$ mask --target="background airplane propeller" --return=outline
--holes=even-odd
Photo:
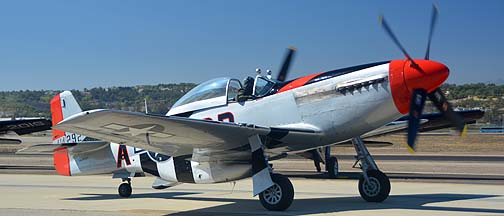
[[[287,75],[289,71],[289,68],[293,59],[296,50],[297,49],[293,47],[289,47],[287,50],[287,53],[284,60],[281,68],[277,77],[277,80],[282,82],[286,80]]]
[[[434,3],[433,5],[433,9],[431,17],[431,21],[429,30],[428,41],[427,47],[424,59],[429,60],[430,51],[430,47],[433,34],[433,33],[437,19],[438,9],[436,5]]]
[[[407,136],[408,149],[411,153],[415,151],[415,143],[420,122],[420,118],[424,107],[426,98],[428,97],[442,114],[446,118],[451,122],[452,126],[456,128],[464,137],[466,129],[464,119],[457,114],[447,100],[442,91],[438,88],[428,94],[426,89],[419,88],[413,90],[411,97],[410,111],[409,112],[410,118],[408,124],[408,138]],[[406,58],[410,61],[412,66],[420,72],[423,73],[422,69],[410,56],[401,44],[395,35],[383,16],[380,16],[380,22],[385,31],[395,44],[403,53]],[[430,52],[430,47],[434,29],[437,19],[438,13],[438,9],[434,4],[430,24],[427,47],[424,59],[429,60]]]

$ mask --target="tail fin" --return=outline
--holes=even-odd
[[[51,101],[51,105],[52,123],[53,127],[64,119],[69,117],[75,114],[82,112],[81,108],[74,97],[70,91],[65,91],[60,93],[54,97]],[[53,142],[58,144],[63,143],[75,143],[84,141],[86,137],[78,134],[70,133],[55,129],[52,129],[53,136],[52,138]]]

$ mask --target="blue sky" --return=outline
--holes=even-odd
[[[224,0],[204,1],[27,1],[0,1],[0,71],[2,78],[1,90],[42,89],[80,89],[84,88],[184,82],[200,82],[214,77],[227,76],[241,78],[254,73],[255,68],[278,70],[286,47],[293,45],[299,49],[289,78],[305,75],[322,71],[377,61],[403,58],[402,54],[386,35],[379,25],[378,16],[382,13],[412,57],[422,58],[425,52],[432,2],[426,1],[306,1],[295,0],[255,1]],[[440,14],[431,49],[431,59],[445,63],[452,70],[448,82],[457,83],[487,82],[504,78],[503,62],[504,58],[504,1],[470,1],[453,0],[438,2]]]

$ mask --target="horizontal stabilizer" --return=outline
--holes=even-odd
[[[16,139],[0,138],[0,144],[4,145],[13,144],[21,144],[22,142],[21,140],[17,139]]]
[[[39,154],[43,155],[45,154],[49,155],[53,154],[54,150],[60,147],[72,147],[72,152],[76,154],[77,153],[81,153],[97,149],[98,148],[102,147],[109,144],[108,142],[96,141],[92,141],[88,142],[75,143],[53,144],[39,144],[31,146],[21,149],[16,152],[16,154]]]
[[[28,147],[21,149],[16,152],[16,154],[35,154],[48,155],[52,155],[53,151],[57,148],[61,146],[60,145],[50,144],[39,144],[35,145],[29,146]]]

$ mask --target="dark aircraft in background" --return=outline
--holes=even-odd
[[[389,123],[388,124],[370,132],[362,136],[365,145],[372,147],[381,147],[390,146],[394,143],[387,142],[365,140],[369,138],[374,138],[387,135],[404,132],[408,132],[408,122],[410,119],[410,115],[405,115],[397,120]],[[331,157],[331,147],[329,146],[298,153],[297,155],[314,161],[317,171],[321,172],[320,163],[326,164],[325,170],[327,171],[330,178],[336,178],[339,173],[337,160],[333,157]],[[442,129],[453,127],[450,121],[444,117],[442,113],[428,113],[420,115],[420,124],[418,128],[418,132],[427,132]],[[464,110],[460,111],[453,111],[457,114],[464,120],[465,124],[474,124],[476,121],[484,116],[485,112],[481,110]],[[351,147],[352,143],[348,141],[347,145],[340,144],[336,146],[342,147],[346,146]]]
[[[27,118],[25,119],[20,119],[6,120],[0,121],[0,135],[3,135],[12,132],[16,133],[18,135],[23,135],[32,133],[51,129],[52,123],[50,119],[40,118]],[[22,140],[16,139],[4,138],[0,138],[0,144],[20,144]]]
[[[442,113],[430,113],[428,114],[424,114],[419,118],[429,120],[425,123],[420,125],[418,131],[421,132],[426,132],[446,128],[451,128],[451,123],[445,118],[444,118]],[[485,112],[481,110],[464,110],[460,111],[454,111],[463,118],[466,124],[472,124],[476,123],[476,121],[484,116]],[[407,121],[411,118],[407,115],[397,120],[398,121]],[[408,130],[404,129],[396,132],[405,132]]]

